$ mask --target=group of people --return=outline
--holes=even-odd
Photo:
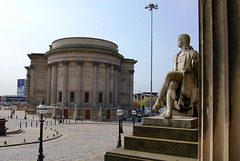
[[[65,119],[65,116],[63,114],[62,119],[63,120],[61,120],[59,115],[58,115],[53,119],[55,119],[55,123],[57,119],[60,125],[60,123],[64,123]]]

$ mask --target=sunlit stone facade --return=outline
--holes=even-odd
[[[27,101],[29,107],[35,107],[39,104],[41,99],[44,99],[46,104],[50,106],[61,106],[65,118],[70,118],[73,116],[75,105],[77,109],[79,119],[88,119],[97,120],[99,116],[100,106],[102,110],[102,118],[112,120],[116,119],[116,110],[118,106],[122,107],[125,111],[125,117],[127,117],[127,111],[131,110],[133,106],[133,93],[134,71],[134,64],[138,61],[131,59],[125,59],[122,55],[118,53],[118,46],[112,42],[100,39],[79,37],[56,39],[50,46],[50,51],[41,54],[37,53],[27,54],[31,61],[30,67],[25,67],[27,70],[28,84]]]

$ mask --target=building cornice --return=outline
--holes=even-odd
[[[64,53],[69,52],[85,52],[94,53],[92,52],[96,53],[109,55],[117,57],[123,60],[125,58],[122,55],[115,51],[111,50],[107,50],[102,48],[103,49],[97,48],[91,48],[79,47],[81,48],[77,47],[76,48],[74,47],[68,47],[70,48],[66,47],[68,48],[62,48],[54,49],[45,53],[46,56],[48,57],[52,54]]]
[[[125,59],[121,61],[123,62],[121,63],[126,63],[135,64],[139,61],[132,59]]]

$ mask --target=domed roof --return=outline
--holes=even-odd
[[[64,38],[56,40],[52,42],[51,50],[65,48],[76,48],[80,47],[93,48],[100,48],[110,50],[117,52],[118,52],[118,46],[114,43],[106,40],[94,38],[84,37],[71,37],[67,38]]]

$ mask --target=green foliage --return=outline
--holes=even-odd
[[[144,105],[146,107],[150,107],[150,97],[145,97],[142,101],[142,105]],[[157,97],[152,97],[152,107],[154,105],[157,99]]]
[[[138,109],[141,107],[141,101],[137,99],[134,99],[133,102],[133,106]]]
[[[150,97],[144,97],[144,99],[142,101],[137,99],[133,99],[133,104],[135,108],[140,109],[141,109],[141,108],[144,104],[144,107],[150,107]],[[154,105],[157,99],[157,97],[152,97],[152,107]]]

